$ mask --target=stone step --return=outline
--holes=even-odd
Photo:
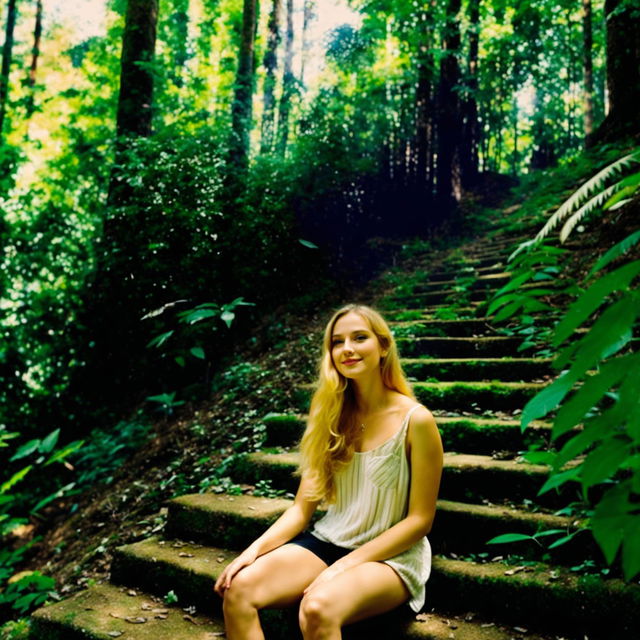
[[[427,356],[435,358],[478,358],[483,356],[488,358],[509,357],[517,357],[521,354],[526,353],[526,349],[518,351],[523,342],[523,336],[490,336],[468,337],[427,337],[412,338],[398,337],[397,342],[399,351],[403,358],[415,358],[419,356]]]
[[[445,452],[443,474],[439,495],[442,500],[481,503],[484,499],[496,504],[505,502],[520,504],[526,500],[550,508],[559,508],[576,499],[577,491],[568,483],[557,491],[551,491],[540,496],[536,495],[548,476],[548,467],[520,462],[516,460],[497,460],[488,456]],[[275,488],[295,493],[298,486],[298,478],[293,475],[298,467],[299,456],[296,451],[281,453],[257,452],[236,459],[230,472],[235,481],[253,485],[262,480],[270,480]]]
[[[379,306],[385,318],[391,322],[413,321],[418,320],[427,321],[443,319],[438,313],[442,310],[442,306],[437,305],[420,308],[411,309],[404,307],[383,309]],[[481,311],[486,308],[486,305],[479,303],[471,303],[463,307],[458,307],[451,313],[451,317],[446,320],[484,318],[484,313]]]
[[[434,379],[441,381],[447,381],[500,380],[506,382],[541,380],[556,374],[552,366],[552,359],[544,358],[529,358],[505,357],[503,358],[403,358],[401,362],[405,374],[413,379],[423,381]]]
[[[493,556],[512,554],[538,560],[546,554],[555,562],[563,564],[573,563],[600,556],[592,539],[587,533],[579,534],[569,543],[551,551],[534,541],[493,546],[486,545],[487,540],[504,533],[516,533],[531,535],[544,530],[561,529],[567,533],[575,531],[579,523],[568,518],[492,505],[479,505],[439,500],[433,531],[428,535],[432,548],[441,555],[452,554],[489,553]],[[233,496],[209,493],[187,495],[171,500],[168,504],[168,518],[165,531],[166,536],[218,547],[243,549],[265,531],[294,501],[285,499],[257,497],[248,495]],[[318,510],[318,517],[324,511]]]
[[[497,272],[478,276],[469,288],[474,289],[499,288],[508,283],[511,278],[511,274],[506,272]],[[436,280],[431,279],[427,282],[414,286],[414,292],[418,292],[425,293],[429,291],[450,289],[459,284],[455,278],[450,279]],[[463,277],[466,275],[473,275],[473,272],[469,273],[462,272],[455,277]]]
[[[489,299],[496,293],[497,289],[493,288],[487,289],[473,289],[469,291],[458,291],[453,288],[421,293],[399,293],[385,298],[383,302],[378,305],[382,308],[420,308],[438,305],[443,306],[454,303],[461,299],[472,302],[483,302]]]
[[[504,273],[506,265],[501,262],[501,263],[484,267],[476,268],[471,266],[467,266],[456,269],[447,268],[429,272],[426,280],[430,282],[433,281],[442,281],[453,280],[464,275],[474,274],[478,276]],[[411,274],[416,273],[413,270]]]
[[[486,419],[471,417],[452,417],[435,415],[445,450],[463,453],[472,453],[488,455],[498,451],[521,451],[534,444],[546,446],[550,440],[551,424],[546,422],[534,422],[522,433],[519,420]],[[266,429],[265,447],[288,447],[296,445],[302,435],[306,422],[306,416],[283,414],[269,414],[263,419]]]
[[[183,608],[187,602],[168,606],[156,596],[109,584],[99,584],[78,593],[58,603],[39,609],[32,614],[30,640],[108,640],[117,637],[127,640],[211,640],[224,635],[223,621],[199,613],[186,614]]]
[[[396,321],[391,322],[391,328],[396,338],[404,337],[408,338],[421,337],[467,337],[483,335],[495,335],[495,331],[492,327],[488,319],[479,319],[443,320],[426,320]]]
[[[555,633],[588,634],[590,639],[620,637],[633,632],[640,622],[640,588],[614,579],[582,578],[559,566],[537,563],[523,569],[497,562],[481,564],[435,556],[431,578],[427,584],[428,608],[461,612],[472,610],[481,616],[488,615],[519,626],[547,629]],[[225,564],[235,555],[228,550],[183,542],[150,538],[143,541],[117,548],[114,554],[112,577],[114,582],[142,589],[152,594],[163,595],[173,589],[180,601],[194,605],[200,610],[210,612],[215,606],[212,601],[213,585]]]

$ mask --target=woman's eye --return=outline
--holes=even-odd
[[[357,340],[362,341],[367,339],[367,336],[363,335],[361,335],[356,337]]]
[[[337,340],[333,340],[332,345],[335,346],[340,344],[344,341],[340,340],[336,339]]]

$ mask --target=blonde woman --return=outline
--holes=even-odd
[[[431,553],[427,537],[433,523],[442,468],[443,450],[438,430],[430,411],[418,404],[402,371],[394,339],[384,319],[372,308],[350,304],[335,313],[325,330],[318,386],[312,400],[307,427],[301,442],[300,484],[294,502],[270,528],[227,566],[215,585],[216,592],[224,598],[223,609],[228,640],[258,640],[264,638],[257,613],[263,608],[299,605],[299,624],[305,640],[335,640],[341,638],[341,627],[408,603],[415,612],[424,604],[424,586],[431,570]],[[319,503],[327,503],[326,513],[310,530],[306,530]]]

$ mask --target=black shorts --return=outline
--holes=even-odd
[[[352,551],[352,549],[344,548],[321,540],[309,532],[304,532],[299,534],[289,542],[292,544],[296,544],[311,551],[329,566]]]

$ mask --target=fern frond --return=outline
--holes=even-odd
[[[578,223],[585,217],[595,209],[599,208],[621,187],[619,182],[598,193],[589,200],[565,222],[560,233],[560,242],[564,243],[567,238]]]
[[[636,151],[618,160],[604,168],[585,183],[567,199],[551,217],[536,236],[535,240],[541,240],[549,234],[559,223],[576,209],[594,191],[601,188],[607,180],[635,162],[640,162],[640,151]]]

